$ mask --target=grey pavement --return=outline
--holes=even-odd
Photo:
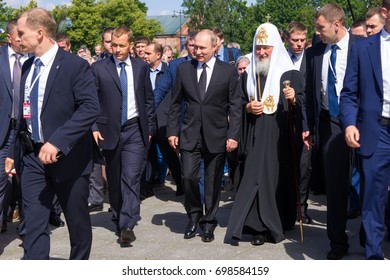
[[[203,243],[199,235],[192,239],[187,240],[183,239],[183,233],[187,223],[187,219],[183,205],[184,196],[175,197],[175,186],[171,185],[170,181],[166,181],[165,186],[154,189],[156,195],[143,201],[141,207],[141,214],[142,218],[134,230],[137,238],[130,248],[121,248],[114,232],[115,228],[110,219],[112,214],[107,211],[109,206],[106,202],[103,211],[91,213],[91,218],[93,230],[93,243],[90,259],[99,260],[127,260],[131,259],[140,260],[197,260],[206,258],[212,260],[324,260],[329,249],[329,243],[326,233],[326,208],[324,195],[310,196],[308,213],[314,220],[313,224],[303,226],[304,236],[304,243],[301,243],[299,224],[297,223],[294,229],[285,233],[285,240],[277,244],[268,243],[256,247],[251,245],[249,236],[243,240],[236,246],[224,243],[224,237],[233,202],[229,198],[232,194],[228,192],[222,192],[220,207],[218,213],[219,226],[215,229],[215,240],[210,243]],[[19,246],[22,242],[17,238],[16,229],[17,223],[9,223],[7,232],[0,235],[0,259],[7,260],[17,260],[22,257],[23,249]],[[51,259],[68,259],[70,246],[67,227],[59,228],[51,228]],[[364,260],[364,250],[359,244],[359,236],[360,218],[348,221],[347,230],[350,245],[349,254],[343,259],[350,260]],[[390,242],[384,241],[384,249],[386,257],[390,258]]]

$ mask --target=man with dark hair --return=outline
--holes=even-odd
[[[161,152],[158,134],[158,129],[156,135],[152,139],[148,152],[148,157],[146,167],[142,175],[141,184],[141,200],[154,195],[153,186],[156,185],[164,184],[167,170],[167,165]],[[144,51],[145,53],[145,61],[149,64],[150,70],[150,78],[152,85],[152,89],[154,90],[163,74],[164,74],[168,66],[167,63],[162,61],[163,49],[161,45],[155,42],[151,42],[146,47]],[[159,117],[157,114],[157,124],[160,128],[161,118],[159,122]],[[164,133],[162,140],[167,141]]]
[[[28,59],[28,56],[22,52],[20,39],[17,33],[17,19],[13,19],[8,22],[6,29],[8,44],[0,48],[0,61],[2,61],[0,68],[0,149],[0,232],[7,232],[7,212],[9,204],[7,198],[11,195],[8,180],[8,175],[5,171],[4,163],[7,156],[11,156],[14,152],[11,148],[13,142],[16,135],[16,128],[19,111],[18,110],[21,102],[19,97],[20,87],[20,80],[23,63]]]
[[[98,60],[103,59],[108,57],[112,54],[111,41],[112,31],[113,33],[114,28],[110,27],[104,29],[101,35],[102,41],[102,43],[104,50],[100,55]]]
[[[345,140],[349,147],[357,149],[361,161],[362,179],[364,187],[362,209],[362,222],[366,238],[365,243],[366,259],[384,259],[382,244],[385,234],[384,216],[390,182],[390,78],[390,69],[389,65],[390,53],[390,0],[383,0],[381,12],[385,22],[384,27],[381,32],[359,41],[352,45],[345,78],[340,100],[340,120],[345,133]]]
[[[351,42],[355,41],[359,37],[349,34],[345,26],[345,12],[336,4],[330,3],[320,8],[316,13],[316,33],[322,41],[307,50],[308,68],[306,78],[305,102],[303,106],[303,130],[302,135],[306,148],[311,148],[311,136],[315,131],[315,146],[321,149],[324,171],[327,200],[327,232],[331,249],[327,255],[327,259],[342,259],[349,251],[348,237],[346,233],[348,194],[348,188],[350,184],[350,150],[345,143],[339,121],[339,97],[345,74]]]
[[[150,78],[148,64],[138,59],[134,59],[129,56],[129,52],[133,45],[131,28],[119,27],[112,32],[112,45],[113,54],[110,58],[96,62],[91,66],[95,79],[95,84],[98,91],[101,109],[99,118],[93,128],[96,141],[103,150],[106,162],[107,177],[109,188],[109,197],[113,216],[112,219],[116,226],[116,233],[120,238],[121,247],[129,246],[135,239],[134,228],[140,219],[140,181],[143,163],[151,138],[155,133],[155,122],[154,99]]]
[[[216,27],[213,31],[214,33],[217,37],[217,46],[215,56],[220,60],[228,63],[234,65],[236,62],[237,58],[241,56],[242,55],[241,50],[240,50],[236,48],[226,48],[224,47],[224,43],[225,39],[224,38],[224,34],[222,30]]]
[[[69,38],[67,34],[63,33],[58,33],[56,36],[56,41],[59,47],[66,51],[70,52],[71,48],[71,43]]]
[[[20,104],[18,117],[20,133],[18,134],[22,143],[22,154],[23,167],[21,178],[22,193],[25,218],[24,259],[49,259],[50,245],[49,216],[54,194],[58,197],[67,222],[71,244],[70,259],[89,259],[92,242],[92,228],[87,205],[88,191],[88,180],[93,164],[93,139],[90,126],[97,120],[99,109],[97,93],[93,83],[93,76],[86,61],[59,48],[54,39],[57,26],[51,14],[44,9],[36,8],[22,13],[17,22],[18,34],[21,40],[21,47],[24,52],[34,53],[35,57],[30,58],[24,65],[21,81],[20,99],[25,101]],[[13,159],[7,157],[6,170],[12,170]]]
[[[190,32],[187,36],[184,46],[188,53],[188,56],[172,60],[165,72],[160,79],[158,84],[154,90],[156,111],[158,120],[158,136],[160,140],[163,156],[166,160],[174,181],[177,187],[176,190],[176,196],[184,195],[184,191],[182,183],[182,178],[181,163],[177,153],[168,145],[166,137],[166,132],[168,113],[171,102],[172,89],[176,79],[177,71],[180,64],[189,61],[195,57],[194,47],[196,32]]]
[[[138,37],[137,37],[134,44],[135,48],[136,57],[137,57],[145,61],[145,53],[144,51],[146,47],[150,42],[149,38],[145,36],[140,36]]]
[[[363,37],[367,37],[366,24],[366,23],[365,19],[361,19],[357,20],[351,25],[350,32],[355,35]]]
[[[365,16],[365,20],[366,20],[365,24],[366,28],[367,36],[370,36],[379,33],[382,29],[385,23],[385,19],[384,19],[381,11],[381,7],[376,7],[368,10]]]

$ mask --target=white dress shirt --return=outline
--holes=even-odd
[[[340,93],[343,87],[343,82],[344,80],[347,63],[348,52],[349,38],[350,37],[347,31],[346,34],[337,44],[338,48],[337,50],[336,65],[335,69],[336,73],[335,81],[336,80],[335,86],[338,99],[340,98]],[[323,57],[322,70],[322,78],[321,82],[322,84],[321,88],[322,96],[322,109],[329,110],[328,101],[328,71],[330,62],[331,48],[331,44],[327,44]]]
[[[381,37],[380,41],[381,45],[381,64],[382,68],[383,90],[383,98],[384,98],[382,110],[382,116],[388,118],[390,118],[390,67],[389,63],[390,59],[390,34],[383,28],[381,33]]]

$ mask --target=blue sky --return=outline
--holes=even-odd
[[[172,14],[174,10],[180,10],[182,1],[180,0],[142,0],[140,1],[146,3],[148,10],[148,15],[167,15]],[[44,0],[37,0],[38,6],[46,9],[51,10],[57,5],[69,4],[72,0],[50,0],[52,1]],[[5,0],[5,3],[9,6],[15,7],[24,6],[28,4],[29,0]],[[248,5],[257,1],[255,0],[247,0]]]

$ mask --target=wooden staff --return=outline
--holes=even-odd
[[[296,163],[297,165],[297,154],[296,147],[294,144],[294,134],[295,130],[294,123],[294,115],[292,107],[291,100],[288,100],[288,116],[290,135],[290,141],[292,157],[292,162],[294,177],[295,188],[297,196],[297,203],[299,219],[300,228],[301,240],[302,244],[304,241],[303,227],[302,214],[302,210],[301,208],[299,186],[297,172]],[[291,84],[292,83],[288,80],[284,80],[283,83],[284,88],[289,88]]]

